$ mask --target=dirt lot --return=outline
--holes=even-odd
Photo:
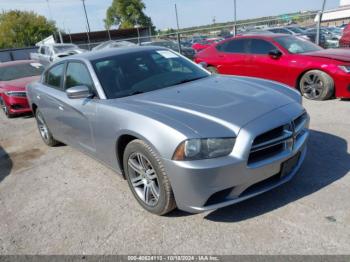
[[[39,137],[33,118],[18,118],[8,120],[0,113],[0,254],[156,254],[161,253],[174,254],[350,254],[350,151],[349,147],[350,135],[350,101],[331,100],[326,102],[303,102],[312,117],[311,127],[312,131],[307,159],[299,175],[290,183],[258,197],[233,206],[207,213],[193,215],[177,211],[166,217],[157,217],[142,210],[133,198],[125,181],[110,170],[93,160],[67,146],[49,148],[44,145]]]

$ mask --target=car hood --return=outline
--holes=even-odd
[[[350,62],[350,50],[342,48],[338,48],[340,49],[326,49],[318,51],[305,53],[302,55],[308,56],[319,57],[332,59],[340,61],[349,62]]]
[[[232,133],[232,131],[237,135],[241,127],[260,116],[291,103],[300,102],[300,95],[295,91],[289,88],[274,82],[251,78],[223,76],[212,76],[203,79],[155,91],[124,98],[125,103],[130,106],[136,106],[140,114],[147,114],[147,110],[163,116],[164,121],[171,119],[173,121],[180,122],[202,136],[209,135],[208,129],[214,130],[220,130],[219,134],[223,134],[223,128]]]
[[[14,80],[8,81],[0,81],[0,88],[1,88],[6,91],[25,91],[27,85],[35,81],[39,80],[40,76],[30,76],[32,77],[28,77]]]

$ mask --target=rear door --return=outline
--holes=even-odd
[[[59,141],[66,142],[63,136],[59,110],[60,112],[62,105],[60,98],[64,93],[63,86],[63,80],[65,65],[65,63],[59,63],[50,68],[46,72],[44,76],[43,84],[38,88],[36,97],[38,104],[39,109],[43,115],[46,123],[54,137]]]
[[[251,58],[249,54],[247,54],[248,45],[250,39],[242,38],[240,39],[236,39],[230,40],[216,46],[218,53],[218,64],[217,68],[220,74],[225,74],[240,75],[245,76],[249,75],[249,65]]]

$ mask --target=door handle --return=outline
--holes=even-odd
[[[60,109],[58,110],[64,111],[64,108],[61,106],[57,107]]]

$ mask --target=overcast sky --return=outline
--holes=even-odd
[[[176,27],[176,23],[174,11],[174,4],[177,4],[179,13],[180,27],[186,27],[213,23],[212,22],[214,16],[217,22],[225,22],[233,20],[233,4],[234,0],[144,0],[146,7],[146,12],[152,19],[157,28],[163,29]],[[237,13],[238,19],[261,17],[261,16],[276,15],[295,11],[314,10],[320,10],[323,0],[237,0]],[[51,16],[56,22],[58,26],[69,32],[79,32],[87,30],[81,0],[48,0],[51,11]],[[7,10],[14,9],[27,10],[31,10],[50,18],[50,14],[47,2],[47,0],[0,0],[0,9]],[[106,10],[113,0],[86,0],[86,5],[92,31],[103,30],[104,26],[103,21]],[[327,8],[336,8],[339,4],[339,0],[327,0]]]

